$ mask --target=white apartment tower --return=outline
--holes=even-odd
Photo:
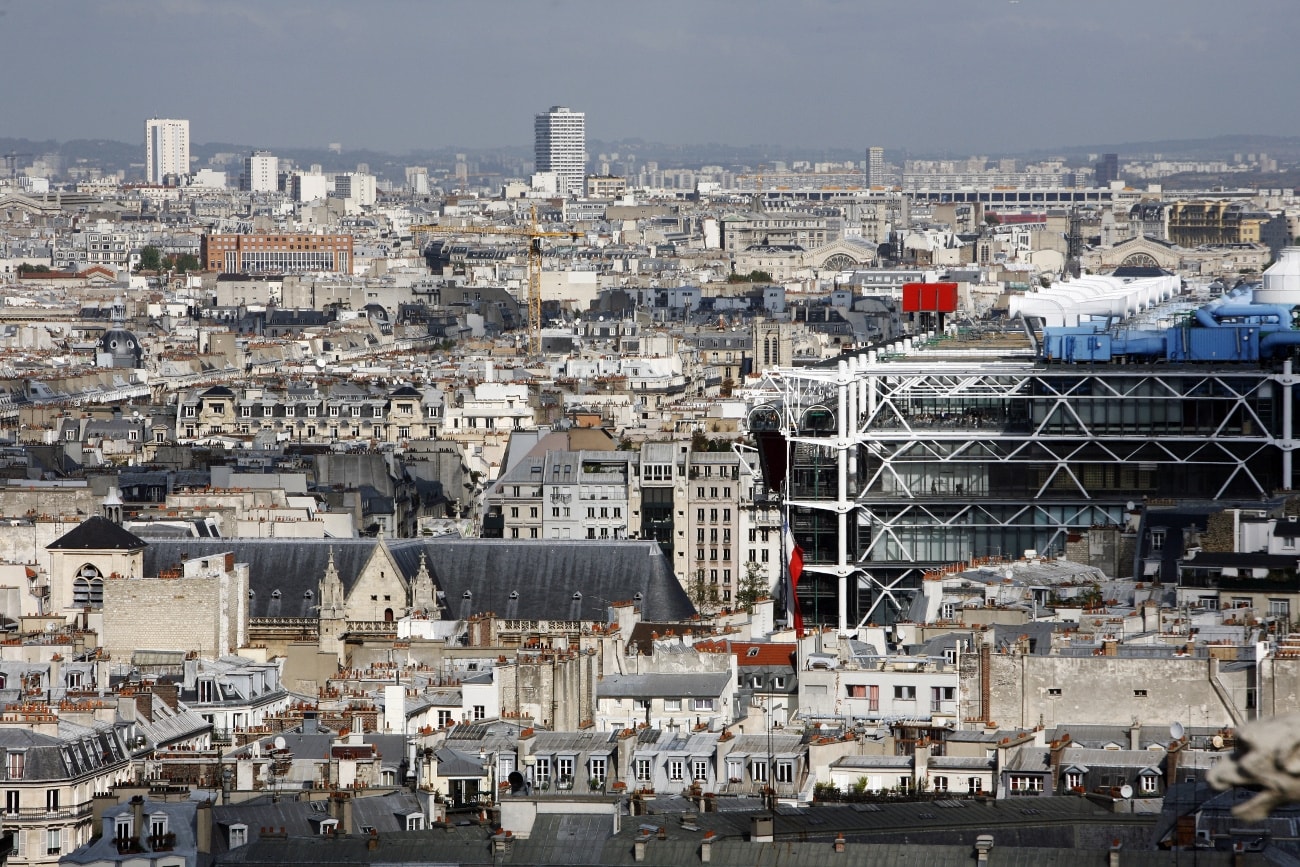
[[[884,148],[876,146],[868,148],[865,182],[868,187],[885,185],[884,170]]]
[[[565,106],[553,106],[546,112],[535,116],[535,172],[555,172],[560,180],[560,192],[575,196],[581,196],[584,188],[586,156],[585,145],[585,112],[575,112]]]
[[[154,118],[146,120],[145,128],[146,162],[146,181],[150,184],[161,184],[167,175],[188,175],[190,171],[189,121],[184,119],[171,119]]]
[[[369,207],[374,205],[377,199],[377,185],[375,176],[362,172],[342,173],[335,176],[334,185],[334,193],[338,198],[351,199],[360,207]]]
[[[244,170],[241,182],[241,189],[245,191],[258,192],[275,192],[278,188],[278,159],[268,151],[255,151],[244,159]]]

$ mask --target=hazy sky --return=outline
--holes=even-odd
[[[587,112],[588,137],[607,140],[630,137],[667,142],[906,148],[974,153],[1237,133],[1300,134],[1299,2],[1293,0],[539,0],[0,0],[1,136],[142,140],[145,117],[189,117],[194,142],[228,141],[255,146],[319,146],[332,141],[399,152],[418,147],[531,145],[533,114],[557,103]]]

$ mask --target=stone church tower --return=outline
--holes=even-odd
[[[343,583],[336,567],[333,547],[329,550],[327,566],[321,581],[321,595],[319,619],[319,651],[326,653],[332,653],[342,659],[344,638],[347,628],[346,597]]]

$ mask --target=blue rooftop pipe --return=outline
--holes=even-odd
[[[1261,355],[1268,356],[1274,355],[1276,350],[1286,347],[1300,346],[1300,331],[1279,331],[1268,332],[1260,341],[1260,349]]]
[[[1270,318],[1280,327],[1289,328],[1291,324],[1291,309],[1281,305],[1274,305],[1247,303],[1226,303],[1222,304],[1213,304],[1197,309],[1194,316],[1203,327],[1222,327],[1221,318],[1243,318],[1255,320]]]
[[[1188,327],[1191,323],[1160,331],[1134,331],[1112,330],[1112,323],[1083,325],[1071,328],[1044,328],[1042,350],[1045,358],[1073,362],[1110,361],[1117,357],[1148,358],[1195,362],[1248,361],[1271,356],[1291,347],[1300,347],[1300,329],[1293,328],[1293,309],[1283,304],[1253,304],[1253,286],[1234,289],[1233,297],[1216,301],[1197,309],[1194,314],[1198,327]]]

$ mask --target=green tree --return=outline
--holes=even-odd
[[[49,266],[42,264],[33,265],[28,263],[21,263],[17,268],[18,274],[29,273],[47,273],[51,270]]]
[[[773,282],[770,272],[758,270],[753,270],[747,274],[732,274],[728,276],[727,283],[769,283]]]
[[[749,562],[746,566],[744,576],[740,580],[737,590],[736,600],[738,605],[744,608],[747,612],[752,614],[756,601],[768,597],[770,593],[767,580],[763,573],[763,567],[757,562]]]
[[[140,251],[140,259],[135,271],[151,271],[156,272],[162,270],[162,258],[160,249],[153,245],[146,245]]]
[[[711,613],[719,606],[719,596],[716,584],[706,583],[704,568],[697,568],[695,578],[690,587],[688,594],[697,611],[702,614]]]
[[[193,271],[197,271],[201,269],[200,263],[198,257],[193,254],[187,253],[167,257],[164,264],[166,268],[182,273]]]

